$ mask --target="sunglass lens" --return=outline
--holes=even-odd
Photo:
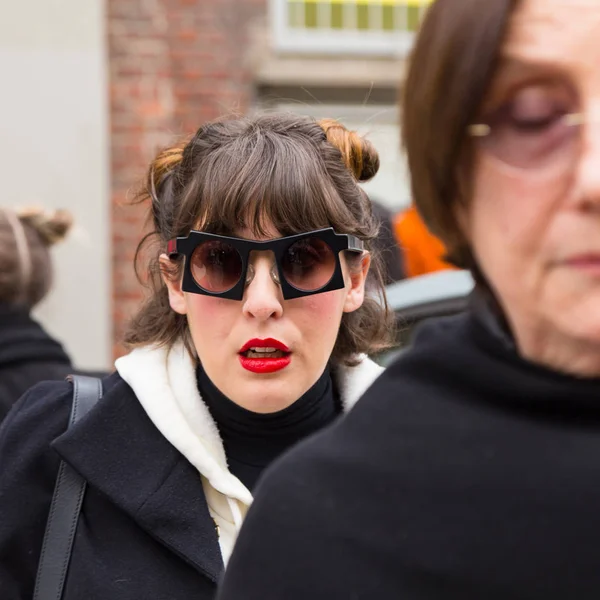
[[[282,268],[283,274],[288,283],[300,291],[315,291],[327,285],[335,272],[336,260],[335,254],[328,244],[319,238],[309,237],[300,240],[291,245],[284,254],[282,261]]]
[[[209,292],[216,293],[224,293],[233,288],[239,282],[242,272],[242,260],[238,251],[229,243],[217,240],[202,242],[194,251],[191,257],[190,267],[192,275],[197,285]]]

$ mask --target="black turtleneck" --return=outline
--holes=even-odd
[[[248,489],[252,490],[263,470],[276,458],[290,447],[310,434],[321,429],[333,421],[341,411],[341,404],[334,388],[328,367],[315,384],[292,405],[281,411],[265,414],[252,412],[236,404],[219,391],[200,365],[197,370],[198,386],[201,394],[218,426],[224,445],[230,471],[244,483]]]

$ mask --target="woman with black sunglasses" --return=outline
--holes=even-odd
[[[212,598],[262,471],[285,450],[348,411],[381,370],[365,356],[386,347],[391,328],[377,258],[368,252],[377,230],[368,199],[357,183],[375,176],[380,161],[371,145],[333,120],[321,122],[290,115],[272,115],[249,119],[222,120],[203,126],[189,142],[162,152],[151,165],[142,197],[151,201],[152,232],[141,243],[136,260],[144,259],[150,294],[132,322],[126,340],[132,352],[116,361],[116,372],[103,381],[103,397],[85,418],[66,430],[74,392],[71,383],[44,383],[22,398],[0,434],[0,596],[5,600],[32,597],[57,470],[62,459],[88,484],[77,522],[61,524],[75,534],[62,599]]]

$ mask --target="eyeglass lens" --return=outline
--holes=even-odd
[[[577,112],[577,102],[568,88],[557,84],[541,84],[529,86],[520,90],[504,103],[483,117],[482,124],[470,129],[473,136],[478,137],[480,145],[501,161],[509,165],[524,169],[537,169],[570,161],[577,157],[582,118]]]

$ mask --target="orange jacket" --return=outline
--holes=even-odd
[[[443,243],[429,232],[414,206],[411,206],[408,210],[396,216],[394,223],[394,231],[399,244],[403,252],[405,273],[407,277],[412,277],[442,270],[455,269],[452,265],[444,261],[445,249]]]

